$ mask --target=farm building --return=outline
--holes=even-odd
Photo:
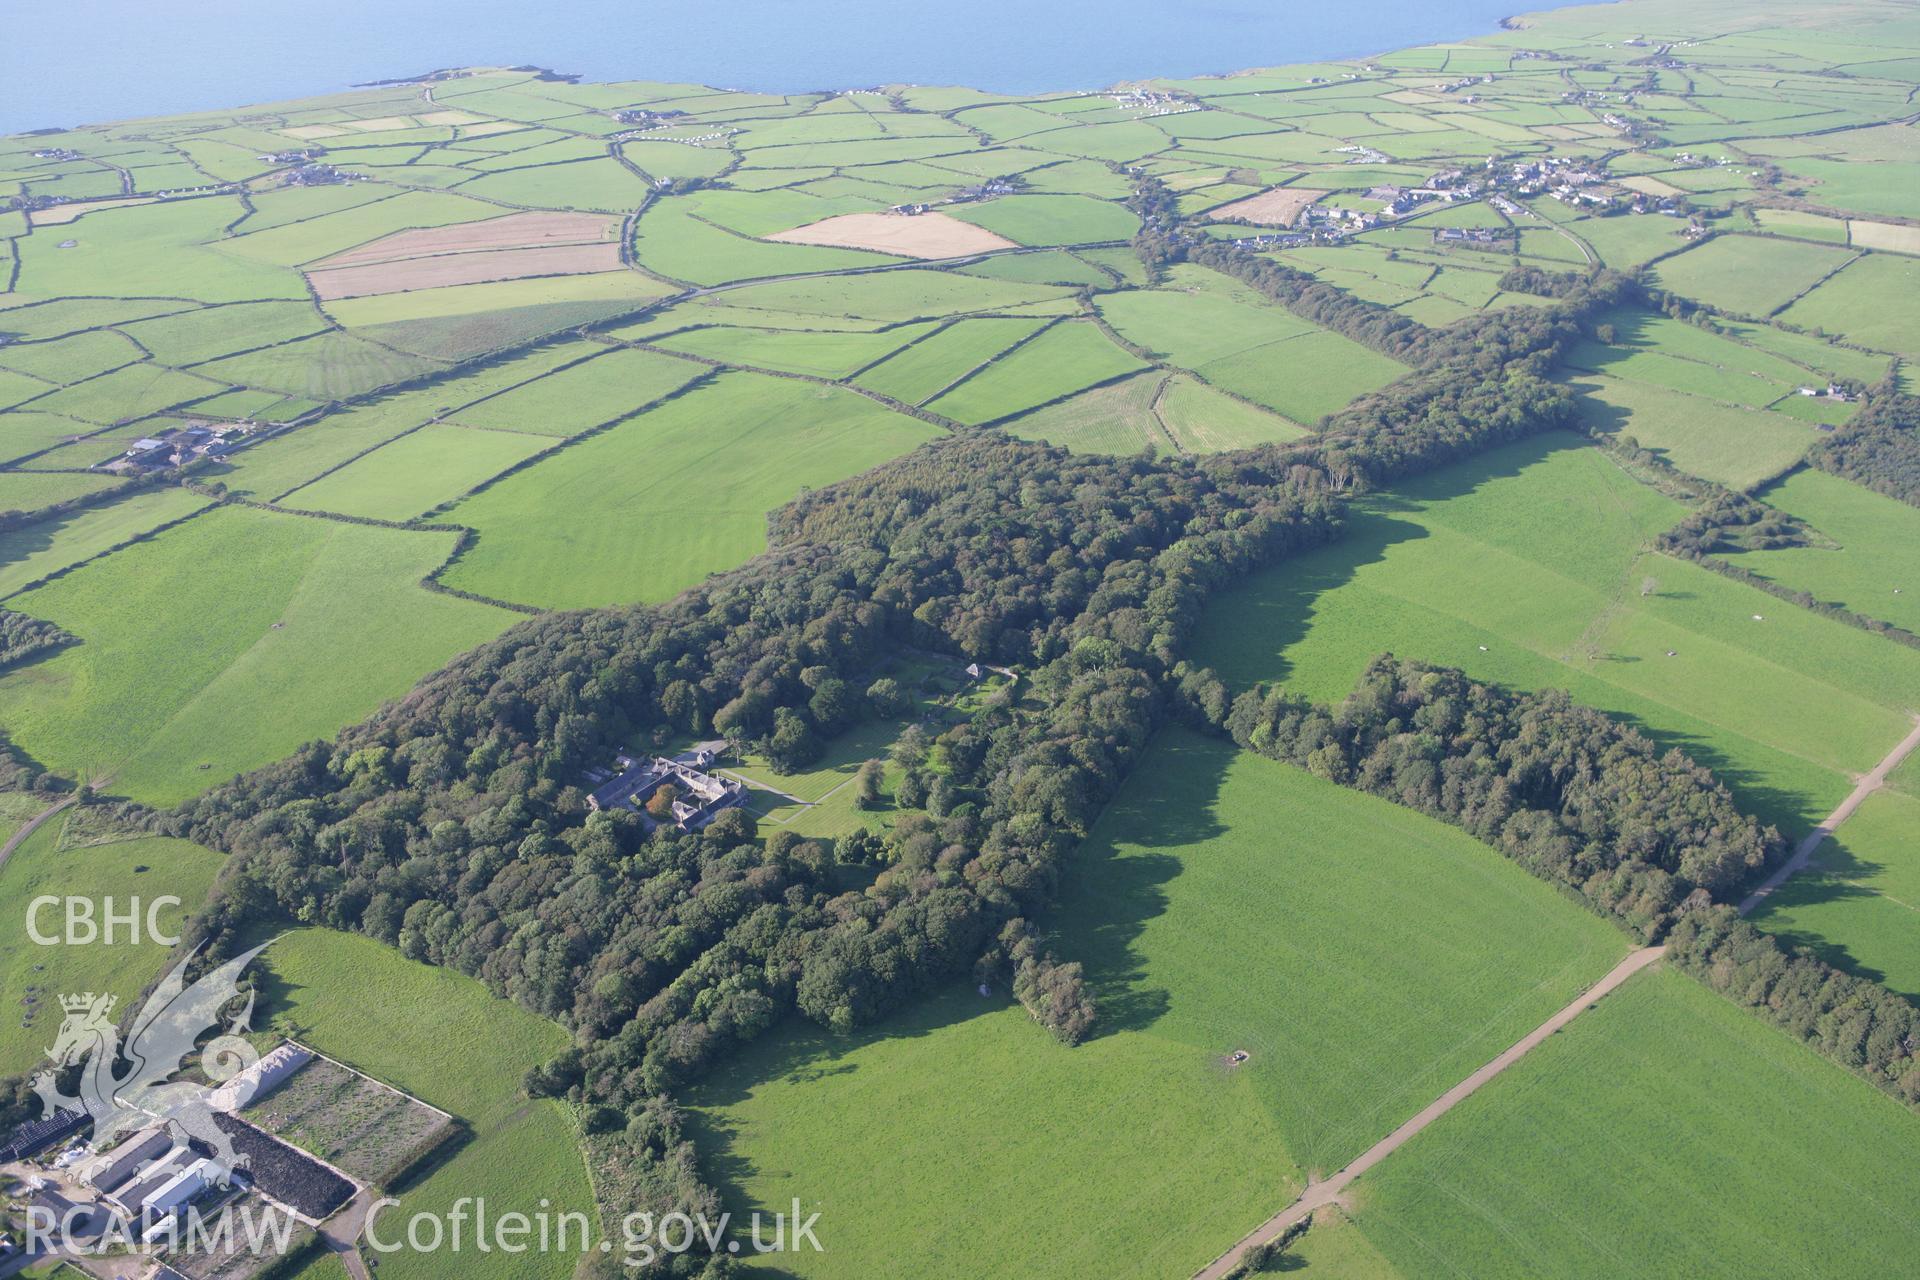
[[[716,756],[716,745],[704,744],[671,759],[659,756],[640,761],[623,754],[616,759],[617,774],[609,778],[604,770],[587,780],[598,784],[588,797],[590,807],[597,812],[627,806],[639,809],[664,785],[672,784],[678,793],[672,807],[674,824],[684,832],[704,827],[722,810],[744,801],[746,789],[741,783],[708,771]]]

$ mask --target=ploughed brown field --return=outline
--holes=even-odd
[[[764,238],[779,242],[871,250],[911,258],[941,259],[1016,247],[1015,243],[988,230],[933,211],[915,215],[880,213],[858,213],[835,216]]]
[[[1302,211],[1328,192],[1320,189],[1288,187],[1276,187],[1267,191],[1215,208],[1208,216],[1213,221],[1235,221],[1264,225],[1291,227]]]
[[[545,276],[585,274],[619,270],[621,264],[618,244],[604,243],[443,254],[308,271],[307,277],[317,296],[323,301],[457,285]]]

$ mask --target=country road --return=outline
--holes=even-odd
[[[1237,1266],[1249,1247],[1274,1239],[1318,1209],[1335,1202],[1352,1182],[1621,984],[1664,954],[1665,946],[1649,946],[1631,952],[1595,984],[1493,1060],[1461,1081],[1330,1178],[1309,1185],[1300,1197],[1235,1243],[1229,1250],[1195,1274],[1194,1280],[1221,1280]],[[1743,917],[1807,863],[1815,851],[1883,783],[1888,775],[1920,744],[1920,716],[1912,729],[1870,772],[1861,777],[1847,797],[1795,847],[1793,854],[1738,906]]]
[[[1743,916],[1748,915],[1783,883],[1805,867],[1812,855],[1837,827],[1849,817],[1870,794],[1879,789],[1887,777],[1920,743],[1920,718],[1916,718],[1915,727],[1871,771],[1860,779],[1854,788],[1829,817],[1813,829],[1796,847],[1792,855],[1739,904],[1738,911]]]

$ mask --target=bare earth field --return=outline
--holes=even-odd
[[[1872,221],[1850,220],[1848,226],[1851,241],[1856,247],[1876,249],[1905,254],[1920,254],[1920,227]]]
[[[600,243],[438,254],[433,256],[311,271],[306,275],[317,296],[324,301],[458,285],[536,277],[586,274],[615,271],[621,266],[619,245],[612,243]]]
[[[481,221],[401,231],[329,257],[313,265],[317,269],[330,269],[436,255],[610,242],[616,238],[619,221],[600,214],[556,211],[529,211]]]
[[[764,238],[783,243],[872,250],[906,257],[940,259],[1018,247],[1015,243],[991,231],[934,211],[912,216],[881,213],[860,213],[835,216]]]
[[[1261,225],[1292,226],[1302,211],[1328,192],[1322,189],[1278,187],[1216,208],[1207,216],[1214,221],[1237,221]]]

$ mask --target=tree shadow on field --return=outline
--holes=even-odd
[[[685,1092],[683,1114],[704,1180],[718,1192],[725,1207],[734,1213],[733,1235],[744,1240],[748,1215],[759,1210],[765,1218],[791,1210],[786,1203],[762,1204],[748,1188],[761,1175],[783,1176],[791,1171],[765,1168],[750,1155],[752,1140],[725,1117],[729,1110],[747,1101],[758,1088],[771,1083],[804,1085],[857,1074],[865,1068],[852,1057],[876,1042],[922,1037],[1007,1008],[1011,997],[999,988],[990,997],[978,997],[970,981],[915,999],[901,1012],[847,1034],[837,1034],[794,1013]],[[790,1280],[793,1272],[755,1260],[754,1275]],[[871,1140],[871,1135],[850,1131],[841,1136],[850,1147]],[[1045,1032],[1034,1026],[1032,1034],[1044,1038]],[[802,1189],[803,1213],[810,1211]]]
[[[1421,517],[1438,504],[1471,495],[1486,485],[1514,479],[1556,453],[1593,446],[1573,434],[1555,431],[1523,439],[1354,500],[1341,533],[1327,546],[1283,561],[1218,594],[1207,606],[1192,647],[1196,661],[1212,667],[1235,692],[1264,681],[1285,684],[1294,671],[1285,654],[1310,633],[1320,609],[1321,598],[1349,584],[1365,567],[1385,560],[1395,547],[1433,536]],[[1385,636],[1380,643],[1354,657],[1354,677],[1378,651],[1395,649]]]
[[[1148,922],[1168,910],[1167,884],[1180,874],[1188,857],[1204,857],[1206,843],[1227,833],[1216,812],[1222,779],[1239,751],[1230,742],[1175,729],[1159,733],[1123,790],[1067,863],[1057,909],[1047,922],[1053,931],[1052,945],[1063,960],[1082,962],[1098,1008],[1092,1038],[1148,1028],[1170,1008],[1171,993],[1154,984],[1137,944]]]

